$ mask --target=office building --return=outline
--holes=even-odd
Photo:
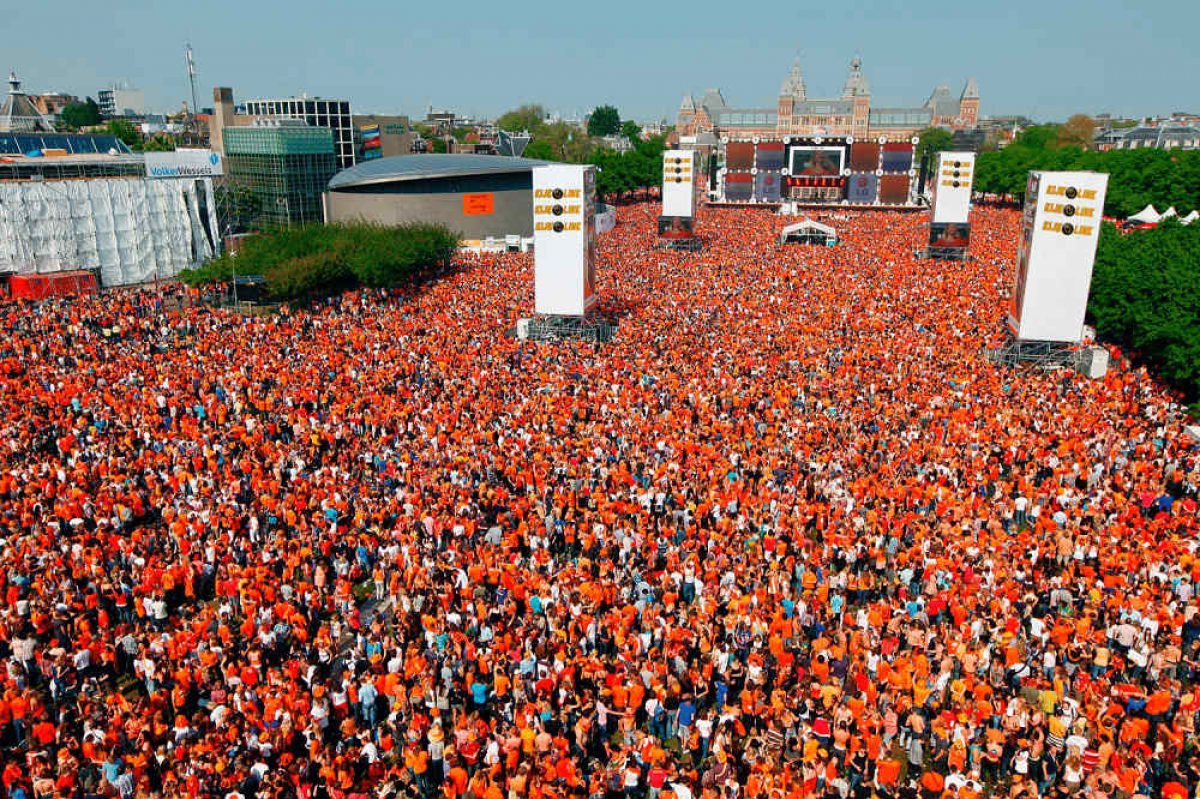
[[[358,137],[358,150],[357,157],[359,162],[389,157],[413,154],[413,145],[420,137],[412,127],[409,117],[405,116],[371,114],[355,116],[354,121]]]
[[[332,131],[338,169],[345,169],[355,164],[358,144],[350,102],[346,100],[302,96],[287,98],[250,100],[246,102],[246,115],[261,119],[301,119],[311,127],[326,128]]]
[[[260,119],[248,126],[224,128],[221,133],[227,174],[233,182],[251,192],[258,199],[259,213],[258,224],[290,225],[323,221],[322,194],[338,168],[333,134],[329,128],[309,126],[302,119]]]
[[[97,95],[97,102],[101,115],[106,118],[123,117],[140,117],[145,115],[145,100],[143,91],[122,85],[100,90]]]

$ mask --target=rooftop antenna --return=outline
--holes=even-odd
[[[196,72],[192,49],[190,43],[187,43],[185,53],[188,76],[190,84],[192,101],[189,111],[189,121],[194,120],[194,115],[198,106],[197,100],[196,77]]]

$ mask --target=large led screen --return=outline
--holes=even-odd
[[[726,168],[730,170],[750,170],[754,165],[754,146],[752,142],[729,142],[726,146]]]
[[[753,177],[750,173],[727,173],[725,177],[725,200],[730,201],[748,201],[752,199],[754,186]]]
[[[759,202],[773,203],[781,200],[781,185],[782,177],[780,173],[759,171],[755,178],[755,199]]]
[[[785,165],[785,148],[783,142],[777,141],[759,142],[756,148],[756,167],[760,170],[781,170]]]
[[[850,203],[859,204],[873,204],[878,198],[878,178],[874,173],[868,174],[851,174],[848,183],[847,198]]]
[[[790,174],[794,176],[839,176],[843,167],[843,162],[845,151],[843,147],[797,146],[790,149]]]
[[[930,247],[945,248],[966,249],[969,244],[970,229],[968,224],[950,223],[931,223],[930,228]]]
[[[882,160],[882,169],[886,172],[907,172],[913,166],[913,147],[911,143],[905,142],[901,143],[885,143],[883,147]]]
[[[873,172],[880,167],[880,147],[878,143],[872,142],[856,142],[851,145],[850,160],[850,167],[853,172]]]
[[[694,237],[694,221],[693,217],[671,216],[659,216],[658,221],[658,234],[660,238],[669,239],[685,239]]]
[[[908,204],[910,179],[906,173],[902,175],[884,175],[880,180],[880,201],[885,204],[896,205]]]

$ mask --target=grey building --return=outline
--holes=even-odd
[[[457,154],[426,154],[383,158],[358,164],[335,175],[329,183],[325,199],[326,223],[363,221],[392,225],[414,222],[440,223],[459,233],[464,239],[475,240],[512,235],[531,236],[533,232],[532,197],[532,169],[547,162],[529,159],[487,155]]]

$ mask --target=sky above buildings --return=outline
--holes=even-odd
[[[825,3],[787,1],[671,3],[619,0],[591,3],[458,0],[454,2],[214,0],[189,4],[172,0],[110,0],[103,4],[73,0],[13,4],[4,14],[7,38],[0,67],[17,70],[28,90],[94,95],[101,87],[123,80],[144,91],[151,111],[176,110],[190,95],[184,63],[184,42],[194,46],[200,106],[210,106],[213,85],[233,86],[237,100],[301,94],[349,98],[356,112],[423,114],[429,104],[479,116],[495,114],[533,100],[567,117],[610,102],[627,118],[673,120],[682,94],[719,86],[731,105],[773,107],[782,81],[795,57],[800,57],[810,98],[837,96],[853,56],[861,56],[875,106],[920,105],[937,84],[948,84],[957,96],[968,76],[979,79],[983,115],[1026,114],[1038,120],[1061,120],[1076,112],[1137,116],[1200,109],[1199,2],[1168,0],[1149,5],[1111,0],[895,3],[889,0]]]

